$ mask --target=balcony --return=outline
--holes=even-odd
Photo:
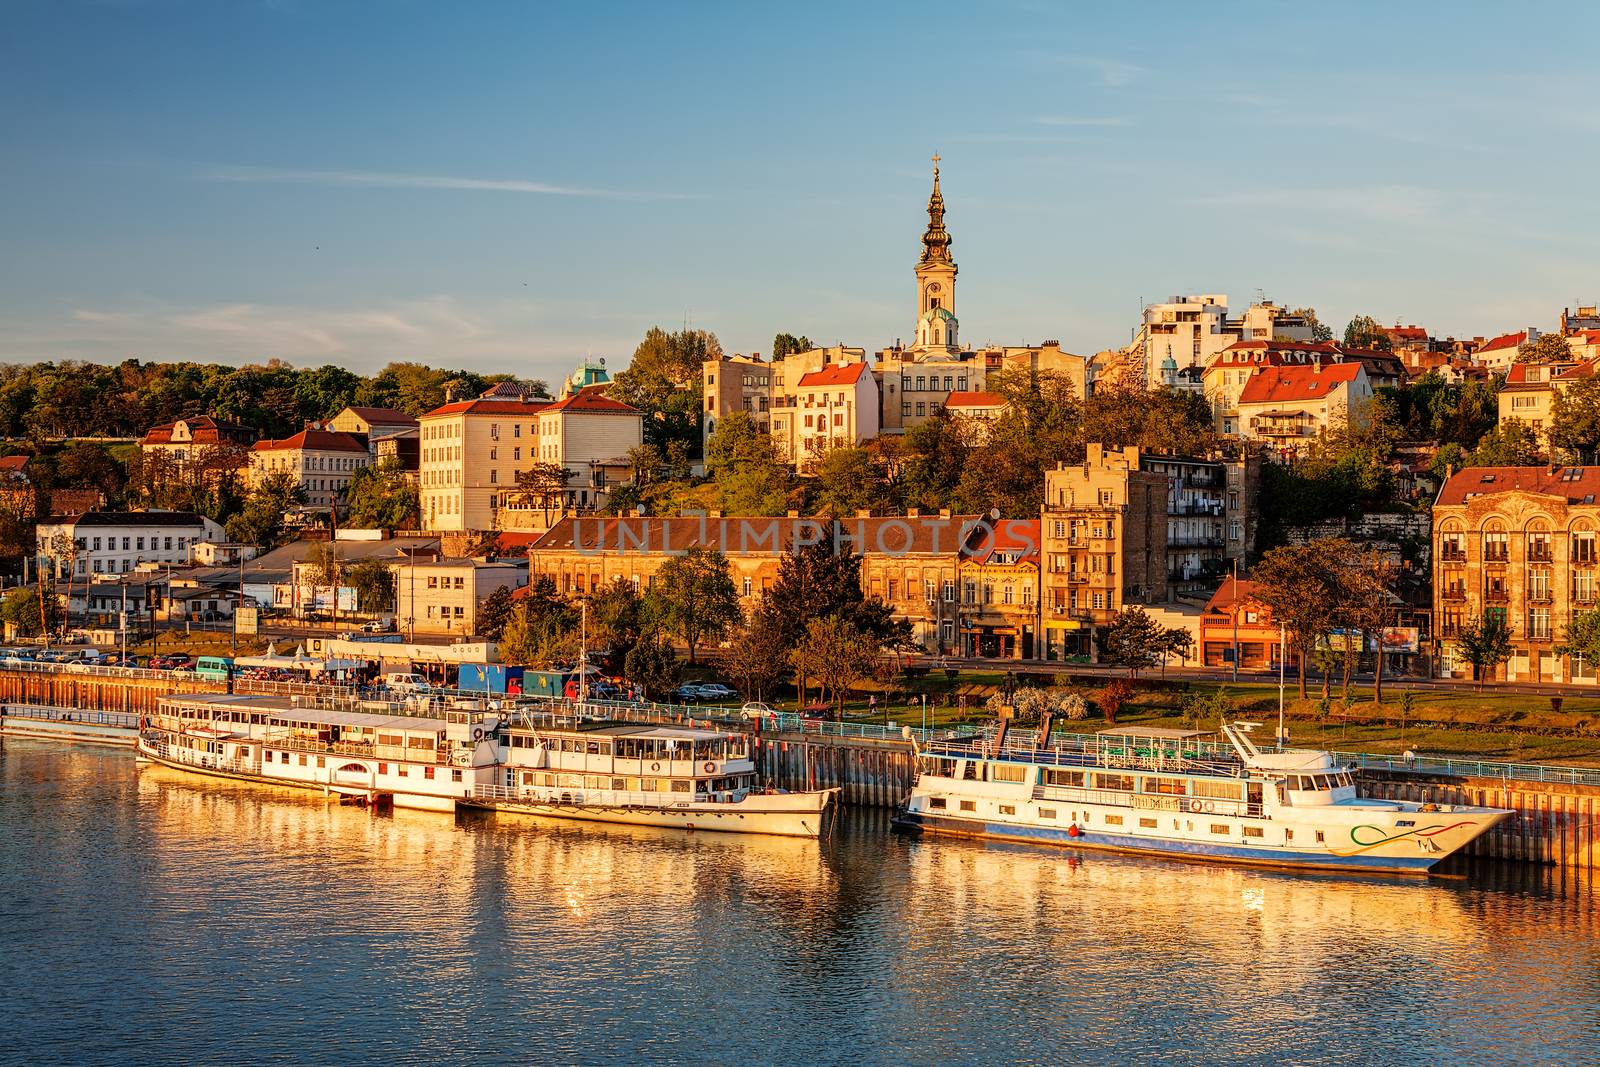
[[[1486,604],[1494,604],[1503,605],[1509,603],[1509,598],[1507,592],[1502,589],[1486,591],[1483,598]]]
[[[1554,557],[1549,544],[1529,544],[1527,558],[1529,562],[1550,563]]]
[[[1447,546],[1440,547],[1438,558],[1441,562],[1447,562],[1464,563],[1467,557],[1465,551],[1458,546]]]
[[[1461,603],[1466,601],[1466,593],[1464,589],[1447,589],[1440,594],[1441,601],[1448,603]]]
[[[1172,536],[1167,539],[1168,550],[1199,547],[1212,547],[1219,548],[1223,546],[1224,540],[1222,534],[1206,534],[1202,535],[1190,534]]]

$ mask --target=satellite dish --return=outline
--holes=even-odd
[[[604,357],[601,357],[599,361],[600,366],[604,367],[606,365],[606,361]]]

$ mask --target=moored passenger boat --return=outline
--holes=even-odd
[[[748,735],[674,725],[578,722],[563,717],[518,713],[504,731],[504,765],[495,783],[477,783],[461,803],[470,807],[587,821],[815,838],[821,834],[838,801],[838,788],[793,793],[759,788]]]
[[[1228,745],[1210,744],[1201,731],[1125,728],[1102,731],[1092,743],[1044,748],[995,741],[936,743],[918,751],[919,775],[910,797],[893,822],[897,829],[1177,856],[1280,867],[1425,872],[1511,814],[1507,809],[1397,801],[1359,796],[1352,771],[1321,750],[1260,751],[1240,723],[1221,727]]]

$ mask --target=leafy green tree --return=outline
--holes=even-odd
[[[307,500],[305,492],[294,475],[288,472],[276,472],[265,477],[250,494],[242,511],[226,524],[226,533],[231,541],[271,548],[280,543],[283,537],[286,512],[296,505],[303,505]]]
[[[41,591],[35,586],[24,586],[9,591],[0,602],[0,620],[10,625],[19,636],[30,637],[56,630],[62,625],[63,617],[59,596],[53,586],[47,585],[42,592],[43,614],[41,623]]]
[[[1467,457],[1467,465],[1472,467],[1493,466],[1522,466],[1537,465],[1544,461],[1537,436],[1531,428],[1516,419],[1498,425],[1489,431]]]
[[[933,511],[949,507],[974,452],[970,431],[959,422],[942,413],[909,429],[905,434],[899,469],[901,504],[905,507]]]
[[[682,443],[693,456],[701,446],[701,415],[703,404],[702,363],[722,357],[721,344],[710,331],[688,329],[670,333],[654,326],[635,350],[630,366],[616,377],[608,394],[645,412],[644,440],[665,450],[672,442]]]
[[[559,510],[565,507],[568,490],[575,473],[556,462],[535,462],[527,469],[515,473],[517,501],[526,506],[541,506],[543,513],[545,525],[549,527],[552,504]]]
[[[681,675],[681,666],[670,643],[660,634],[652,633],[639,640],[629,651],[624,659],[623,676],[641,689],[641,695],[648,700],[657,700],[665,696],[677,683]]]
[[[368,529],[413,529],[419,521],[419,497],[417,489],[406,476],[398,460],[386,459],[380,463],[358,469],[352,473],[347,490],[348,511],[346,522],[349,526]]]
[[[797,336],[785,332],[781,332],[775,335],[772,346],[771,359],[775,361],[782,359],[789,355],[809,351],[816,347],[812,343],[809,338],[803,335]]]
[[[861,510],[869,510],[882,506],[883,481],[870,453],[866,449],[857,447],[842,447],[827,450],[814,464],[817,513],[843,517],[851,516]]]
[[[1553,649],[1557,655],[1582,658],[1586,663],[1592,665],[1600,662],[1600,609],[1583,612],[1576,612],[1567,626],[1563,640]]]
[[[1192,641],[1187,631],[1163,626],[1139,605],[1123,607],[1105,626],[1098,628],[1095,635],[1102,662],[1127,668],[1130,678],[1137,677],[1138,671],[1161,663],[1166,655],[1186,649]]]
[[[1343,590],[1339,578],[1344,562],[1351,556],[1354,546],[1342,539],[1319,539],[1302,545],[1284,545],[1267,552],[1253,570],[1257,599],[1269,609],[1273,619],[1285,627],[1288,643],[1297,657],[1300,699],[1307,697],[1307,663],[1318,640],[1334,625]]]
[[[1511,635],[1502,615],[1485,612],[1462,626],[1455,639],[1455,645],[1462,659],[1471,665],[1477,688],[1482,688],[1485,674],[1510,658],[1512,647]]]
[[[698,645],[709,640],[719,640],[741,617],[738,595],[727,559],[720,552],[695,545],[669,560],[661,567],[645,599],[645,618],[667,634],[681,639],[688,648],[690,664],[695,664]]]
[[[721,672],[736,684],[741,692],[755,700],[765,700],[769,690],[773,689],[787,673],[787,650],[782,644],[782,636],[771,623],[770,618],[757,609],[739,630],[732,635],[728,647],[721,655],[719,665]]]
[[[1557,333],[1542,333],[1532,341],[1525,341],[1519,345],[1516,363],[1544,363],[1568,361],[1573,358],[1573,352],[1567,338]]]
[[[500,586],[491,591],[479,607],[477,629],[478,635],[492,641],[499,641],[515,605],[512,588],[508,586]]]
[[[774,440],[770,434],[759,432],[747,412],[739,411],[728,415],[719,422],[706,448],[705,470],[715,485],[722,511],[729,515],[752,516],[782,515],[787,509],[789,470],[780,457]]]
[[[295,378],[294,389],[299,413],[308,420],[321,420],[330,418],[352,403],[365,381],[362,377],[342,367],[327,365],[319,368],[300,370]]]
[[[1345,328],[1343,342],[1346,347],[1359,349],[1388,351],[1392,350],[1392,341],[1377,320],[1370,316],[1360,315],[1352,318]]]
[[[587,598],[589,643],[592,648],[605,649],[605,660],[614,665],[621,665],[628,654],[643,636],[644,622],[644,601],[629,580],[619,577],[603,588],[591,592]]]
[[[1579,379],[1556,391],[1552,402],[1549,440],[1552,448],[1565,450],[1574,454],[1583,462],[1592,462],[1600,445],[1600,379],[1592,376]]]
[[[805,679],[814,678],[818,683],[823,695],[834,707],[836,716],[842,714],[843,705],[851,689],[873,675],[881,650],[878,640],[839,615],[807,620],[804,636],[790,652],[790,659],[801,682],[799,697],[801,704],[805,703]]]
[[[544,666],[556,660],[575,656],[580,646],[579,613],[573,606],[557,596],[553,581],[547,576],[539,576],[528,586],[528,593],[516,602],[506,621],[497,644],[501,662],[532,666]]]
[[[1312,340],[1319,342],[1331,341],[1333,337],[1332,329],[1320,321],[1314,308],[1310,307],[1303,307],[1289,311],[1290,316],[1300,316],[1306,319],[1312,331]]]
[[[396,603],[396,578],[394,570],[388,563],[379,559],[367,559],[356,563],[350,567],[345,580],[355,592],[358,609],[363,612],[373,614],[394,611]]]

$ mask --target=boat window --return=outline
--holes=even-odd
[[[999,813],[1003,815],[1016,815],[1016,809],[1014,805],[999,805]]]
[[[974,801],[966,800],[962,800],[960,803],[960,810],[970,812],[974,812],[976,809],[976,805]]]
[[[1057,816],[1056,810],[1052,808],[1039,808],[1037,811],[1038,817],[1042,819],[1055,819]]]
[[[946,799],[941,797],[929,798],[929,808],[942,810],[947,808],[947,804]]]
[[[1396,828],[1403,827],[1411,827],[1415,826],[1415,822],[1412,820],[1397,820],[1395,824]]]
[[[615,791],[622,791],[626,789],[626,779],[615,778],[611,780],[611,789]]]
[[[1237,801],[1242,799],[1242,783],[1235,781],[1205,780],[1194,780],[1190,783],[1193,794],[1198,797],[1207,797]]]
[[[969,760],[965,762],[962,776],[963,780],[974,781],[979,780],[978,762]]]
[[[933,762],[933,769],[932,773],[936,776],[945,777],[954,777],[956,770],[957,761],[953,759],[935,759]]]
[[[1231,828],[1226,824],[1210,824],[1209,829],[1211,833],[1225,835],[1229,833]]]
[[[1115,825],[1120,826],[1123,822],[1123,817],[1120,815],[1106,815],[1104,818],[1104,822],[1108,825]]]
[[[1187,783],[1184,779],[1153,777],[1146,777],[1143,781],[1143,791],[1148,794],[1158,793],[1168,795],[1188,795]]]
[[[688,793],[692,791],[690,780],[672,780],[671,792],[675,792]]]
[[[1259,838],[1263,837],[1263,829],[1260,827],[1250,827],[1248,826],[1243,828],[1243,835],[1246,837]]]
[[[1157,825],[1157,820],[1153,818],[1141,817],[1139,820],[1139,826],[1142,828],[1155,828]]]
[[[639,787],[641,791],[650,792],[654,792],[659,791],[658,780],[653,778],[644,778],[640,780]]]
[[[591,741],[586,743],[586,753],[590,755],[598,755],[600,751],[600,746],[598,742]]]
[[[1135,780],[1132,775],[1097,773],[1095,777],[1095,784],[1099,789],[1133,792]]]
[[[1023,764],[1016,764],[1000,763],[991,765],[992,775],[993,780],[1003,782],[1022,783],[1028,781],[1030,767]]]
[[[1085,772],[1076,770],[1069,770],[1053,768],[1044,768],[1044,779],[1046,784],[1059,786],[1082,787],[1085,782]]]

